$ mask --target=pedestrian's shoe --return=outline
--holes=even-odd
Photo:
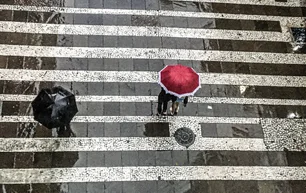
[[[179,110],[179,106],[177,106],[176,111],[175,109],[174,115],[177,115]]]
[[[163,112],[162,115],[162,116],[166,116],[167,114],[167,112]]]
[[[172,111],[172,107],[170,107],[170,115],[173,116],[174,114],[173,109]]]
[[[170,113],[172,117],[174,115],[175,117],[178,113],[179,107],[177,107],[173,113],[172,108],[171,106],[170,109]]]

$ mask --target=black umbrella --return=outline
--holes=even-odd
[[[292,28],[292,34],[294,38],[294,40],[298,43],[306,43],[306,28]]]
[[[50,89],[42,89],[32,103],[31,102],[32,106],[34,115],[34,119],[46,127],[50,129],[59,127],[63,127],[67,126],[78,111],[74,95],[70,92],[59,86]]]
[[[303,53],[306,53],[306,28],[291,28],[293,37],[295,42],[295,48],[294,46],[293,50],[296,51]]]

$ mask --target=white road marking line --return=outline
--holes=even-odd
[[[87,167],[65,168],[40,168],[18,169],[0,169],[0,184],[19,184],[42,183],[54,183],[77,182],[95,182],[118,181],[149,181],[172,180],[279,180],[306,180],[306,167],[291,167],[283,166],[279,167],[257,166],[143,166],[137,167],[131,166],[133,167]]]
[[[28,23],[24,22],[12,22],[0,21],[0,32],[11,32],[28,33],[51,34],[58,34],[81,35],[97,35],[120,36],[141,36],[164,37],[189,38],[210,39],[226,39],[237,40],[260,41],[266,41],[287,42],[291,40],[284,37],[282,33],[278,32],[247,31],[239,30],[206,29],[181,28],[165,27],[137,26],[114,26],[92,25],[81,25],[59,24]]]
[[[46,81],[69,82],[133,82],[137,83],[141,82],[150,83],[157,83],[158,77],[158,73],[151,71],[79,71],[75,70],[71,71],[67,70],[35,70],[13,69],[0,69],[0,80],[23,81]],[[287,76],[265,75],[257,75],[237,74],[215,73],[199,73],[202,84],[223,85],[234,85],[257,86],[291,87],[306,87],[306,76]]]
[[[0,55],[5,56],[16,56],[39,57],[58,57],[81,58],[111,58],[134,59],[164,59],[183,60],[206,61],[235,62],[260,63],[281,64],[306,64],[306,54],[278,53],[256,52],[221,51],[213,50],[199,50],[177,49],[149,48],[112,48],[80,47],[66,47],[44,46],[11,45],[1,44],[0,47],[1,52]]]
[[[186,147],[179,145],[173,137],[114,137],[116,138],[108,137],[101,138],[0,138],[0,152],[56,152],[89,151],[146,151],[169,150],[186,150]],[[195,143],[188,148],[188,150],[208,150],[243,151],[274,151],[272,150],[267,150],[264,143],[263,139],[253,138],[208,138],[196,137]]]
[[[172,122],[176,121],[194,123],[226,123],[231,124],[229,123],[236,124],[260,124],[261,118],[255,118],[233,117],[211,117],[189,116],[174,116],[176,117],[170,116],[165,117],[151,116],[77,116],[73,118],[72,122],[79,123],[83,123],[106,122],[110,123],[113,122],[121,123],[132,122],[138,123],[143,122]],[[0,123],[3,122],[36,122],[32,116],[0,116]]]
[[[291,20],[281,19],[280,22],[281,27],[286,29],[286,28],[289,29],[291,27],[299,28],[300,27],[305,27],[306,21],[306,19],[304,18],[296,18]],[[282,29],[282,32],[286,32],[284,31],[286,30]]]
[[[233,4],[249,5],[253,5],[272,6],[276,6],[293,7],[300,7],[302,6],[301,1],[295,0],[293,0],[285,2],[280,2],[268,0],[172,0],[170,1],[195,2],[210,3],[214,3]]]
[[[15,5],[0,5],[0,10],[24,11],[43,12],[67,13],[78,14],[98,14],[121,15],[135,15],[158,16],[181,17],[204,18],[226,19],[249,20],[258,20],[277,21],[286,20],[295,22],[293,21],[302,20],[305,18],[299,17],[273,16],[261,15],[254,15],[236,14],[222,13],[200,12],[173,11],[163,10],[142,10],[120,9],[108,9],[86,8],[81,8],[59,7],[46,7]]]
[[[193,103],[197,103],[220,104],[248,104],[253,105],[251,104],[266,105],[277,105],[298,106],[306,106],[306,100],[290,99],[279,99],[257,98],[239,98],[217,97],[189,97],[188,102]],[[106,95],[102,96],[96,95],[76,95],[76,100],[79,102],[150,102],[152,101],[157,102],[157,96],[124,96]],[[0,94],[0,101],[5,101],[28,102],[33,101],[36,95],[24,95],[4,94]]]

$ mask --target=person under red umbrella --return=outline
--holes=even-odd
[[[161,93],[159,95],[159,99],[158,112],[161,113],[161,104],[163,104],[163,112],[164,116],[167,109],[167,104],[170,99],[172,102],[171,115],[176,115],[178,111],[179,107],[179,102],[184,102],[184,106],[186,106],[188,102],[188,96],[194,95],[196,91],[200,88],[200,80],[199,76],[195,71],[195,70],[190,67],[184,66],[180,64],[175,65],[169,65],[167,66],[159,72],[159,79],[158,83],[161,85],[162,89]],[[166,97],[161,97],[164,96]]]
[[[179,110],[179,105],[181,102],[185,105],[183,106],[186,107],[188,102],[188,96],[185,97],[177,98],[178,99],[174,102],[172,102],[172,107],[170,109],[170,114],[173,115],[177,115]]]
[[[167,106],[169,101],[171,100],[173,104],[177,99],[177,97],[168,93],[167,94],[163,88],[162,87],[161,91],[158,96],[158,104],[157,109],[158,115],[161,115],[166,116],[167,114]]]
[[[157,109],[158,115],[161,115],[166,116],[167,114],[167,109],[168,103],[171,99],[172,103],[172,107],[170,109],[170,114],[173,115],[177,115],[179,108],[179,102],[184,102],[184,106],[185,108],[188,102],[188,97],[185,97],[179,98],[175,96],[165,92],[166,91],[162,88],[161,87],[161,91],[158,96],[158,105]]]

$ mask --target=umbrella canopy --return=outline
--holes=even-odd
[[[169,65],[167,66],[159,72],[159,81],[158,83],[163,87],[166,92],[176,96],[180,98],[185,96],[189,96],[194,95],[197,90],[201,87],[200,84],[200,80],[199,76],[195,71],[195,70],[190,67],[184,66],[179,64],[177,65]]]
[[[66,126],[70,123],[72,119],[78,111],[76,104],[75,97],[72,93],[59,86],[51,89],[42,89],[39,93],[37,97],[33,100],[32,105],[34,115],[34,119],[49,129]]]
[[[304,28],[292,28],[292,33],[294,40],[298,43],[306,43],[306,29]]]
[[[294,51],[298,51],[302,53],[306,53],[306,28],[291,28],[294,41],[295,41],[295,47],[293,49]]]

